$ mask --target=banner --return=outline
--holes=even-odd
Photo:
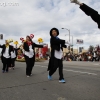
[[[81,39],[77,39],[76,43],[79,44],[83,44],[83,40]]]

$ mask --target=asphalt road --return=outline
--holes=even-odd
[[[53,76],[53,78],[50,82],[47,78],[48,73],[47,70],[48,61],[44,61],[46,62],[36,62],[34,67],[33,70],[33,74],[31,77],[27,78],[25,74],[25,63],[23,62],[16,62],[16,66],[15,70],[10,69],[9,72],[10,73],[2,73],[2,64],[0,61],[0,66],[1,71],[0,76],[0,100],[100,100],[100,62],[68,62],[64,61],[64,77],[66,81],[66,83],[60,83],[58,82],[59,77],[58,70]]]

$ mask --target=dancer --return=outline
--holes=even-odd
[[[17,52],[20,48],[15,47],[15,49],[12,45],[13,51],[11,53],[11,66],[14,71],[15,67],[15,61],[17,57],[18,52],[17,54]]]
[[[15,48],[13,47],[14,52],[15,50],[16,57],[17,59],[18,51],[19,50],[21,46],[17,47],[17,43],[15,46]]]
[[[2,60],[3,66],[2,72],[5,73],[3,72],[8,72],[8,68],[10,64],[11,60],[11,53],[13,50],[12,46],[10,45],[9,44],[8,40],[5,40],[5,44],[1,45],[0,44],[0,48],[2,48],[1,56]]]
[[[81,10],[87,15],[91,17],[93,21],[95,21],[98,25],[99,30],[100,28],[100,14],[97,14],[99,13],[95,10],[91,8],[85,4],[80,2],[77,0],[70,0],[72,4],[73,3],[78,4],[79,5]]]
[[[26,36],[26,42],[24,42],[23,47],[24,51],[24,55],[26,63],[26,73],[27,77],[30,77],[32,75],[32,71],[35,61],[35,47],[43,48],[43,45],[39,45],[34,43],[30,37],[31,36]]]
[[[16,57],[16,53],[13,46],[11,47],[13,47],[13,51],[11,53],[11,66],[13,69],[14,71]]]
[[[96,51],[93,51],[93,56],[92,61],[96,61],[97,55]]]
[[[50,31],[50,36],[51,36],[50,40],[51,52],[51,56],[49,61],[48,68],[49,73],[48,78],[50,81],[52,79],[52,75],[54,74],[58,67],[59,69],[59,82],[65,83],[65,81],[63,75],[63,58],[62,60],[63,56],[63,52],[62,51],[64,46],[66,49],[65,40],[60,39],[57,37],[59,34],[59,30],[56,28],[52,28]]]

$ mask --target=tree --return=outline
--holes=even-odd
[[[94,48],[94,46],[90,45],[88,50],[89,52],[93,52]]]
[[[98,44],[97,49],[98,53],[100,50],[100,46]]]

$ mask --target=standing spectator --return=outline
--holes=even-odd
[[[94,61],[95,60],[96,62],[96,56],[97,58],[96,51],[93,52],[93,57],[92,61]]]

